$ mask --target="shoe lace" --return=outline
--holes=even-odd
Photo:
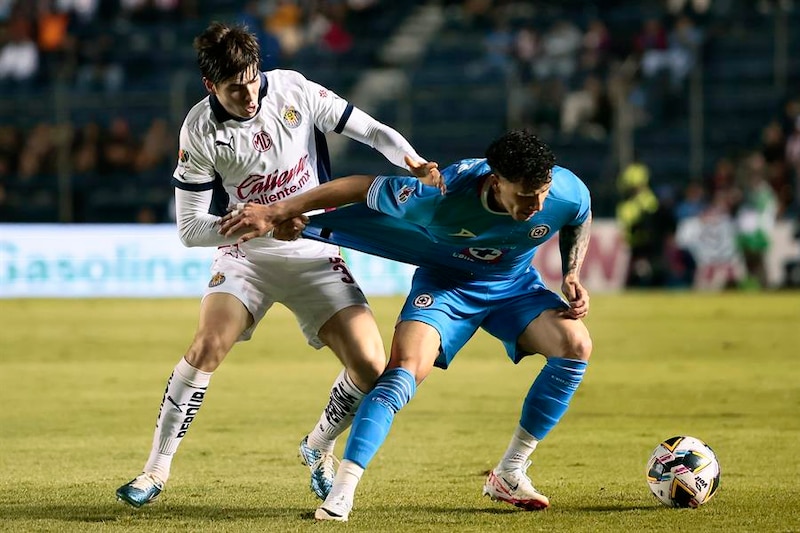
[[[503,480],[507,483],[511,480],[513,480],[515,484],[530,485],[531,488],[535,489],[530,478],[526,473],[533,461],[527,460],[522,467],[502,473]]]
[[[333,453],[318,452],[319,455],[312,464],[312,468],[315,470],[321,470],[324,474],[326,478],[334,478],[339,461]]]
[[[327,505],[323,505],[333,511],[339,511],[348,512],[351,510],[353,505],[351,500],[344,494],[339,494],[332,498],[331,499],[330,503],[326,502]]]
[[[134,488],[140,490],[144,491],[149,489],[153,486],[159,487],[162,483],[153,475],[149,473],[142,473],[133,480],[130,485]]]

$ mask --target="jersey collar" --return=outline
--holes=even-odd
[[[213,113],[216,120],[221,123],[229,120],[233,120],[239,122],[244,122],[252,119],[250,118],[244,118],[236,117],[227,112],[215,95],[211,94],[209,97],[210,105]],[[267,78],[264,72],[260,72],[261,84],[258,97],[259,101],[259,107],[257,113],[261,110],[261,102],[266,95],[268,85]]]
[[[502,212],[491,208],[488,199],[491,192],[491,181],[489,178],[492,173],[488,173],[483,179],[480,185],[480,197],[482,205],[486,211],[493,214],[502,215],[506,215],[510,216],[510,213],[503,211]]]

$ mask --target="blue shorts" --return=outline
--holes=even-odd
[[[505,281],[479,281],[454,278],[440,272],[436,273],[428,269],[418,268],[414,275],[411,290],[400,314],[400,321],[420,321],[433,327],[439,332],[441,339],[440,352],[434,366],[446,369],[459,351],[480,327],[503,342],[508,356],[515,364],[531,353],[523,352],[516,342],[527,326],[545,310],[569,308],[567,302],[544,285],[538,273],[533,269],[514,279]]]

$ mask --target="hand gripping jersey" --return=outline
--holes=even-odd
[[[392,176],[378,176],[370,187],[366,204],[354,204],[311,217],[311,222],[304,232],[306,236],[390,259],[477,279],[493,280],[513,278],[529,270],[537,247],[566,225],[579,225],[586,221],[590,213],[590,195],[584,183],[569,170],[556,166],[553,170],[552,186],[542,209],[527,221],[514,221],[509,214],[491,210],[486,200],[490,190],[488,177],[491,171],[485,159],[466,159],[442,170],[448,192],[443,196],[437,188],[423,185],[414,177]]]
[[[231,116],[213,95],[202,100],[190,110],[181,129],[178,163],[173,175],[173,186],[190,191],[214,190],[214,197],[210,212],[219,216],[224,215],[228,205],[243,202],[269,204],[316,187],[330,178],[330,163],[323,133],[331,131],[341,132],[354,107],[333,92],[307,79],[295,71],[274,70],[262,74],[258,112],[254,118],[242,119]],[[267,239],[257,239],[259,247],[293,247],[302,245]]]

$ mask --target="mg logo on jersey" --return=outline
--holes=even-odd
[[[409,186],[404,187],[398,192],[397,197],[398,202],[405,203],[411,196],[414,192],[416,188]]]
[[[546,236],[550,231],[550,226],[543,224],[536,226],[530,230],[529,234],[528,234],[531,239],[540,239]]]
[[[413,301],[414,306],[421,309],[430,307],[434,303],[434,299],[432,295],[425,293],[416,296]]]
[[[284,107],[281,113],[283,122],[291,129],[297,128],[301,124],[302,120],[301,114],[293,107],[295,106],[285,106]]]
[[[254,135],[253,140],[253,145],[256,150],[260,152],[264,152],[268,150],[272,147],[273,143],[272,139],[268,133],[262,130]]]

